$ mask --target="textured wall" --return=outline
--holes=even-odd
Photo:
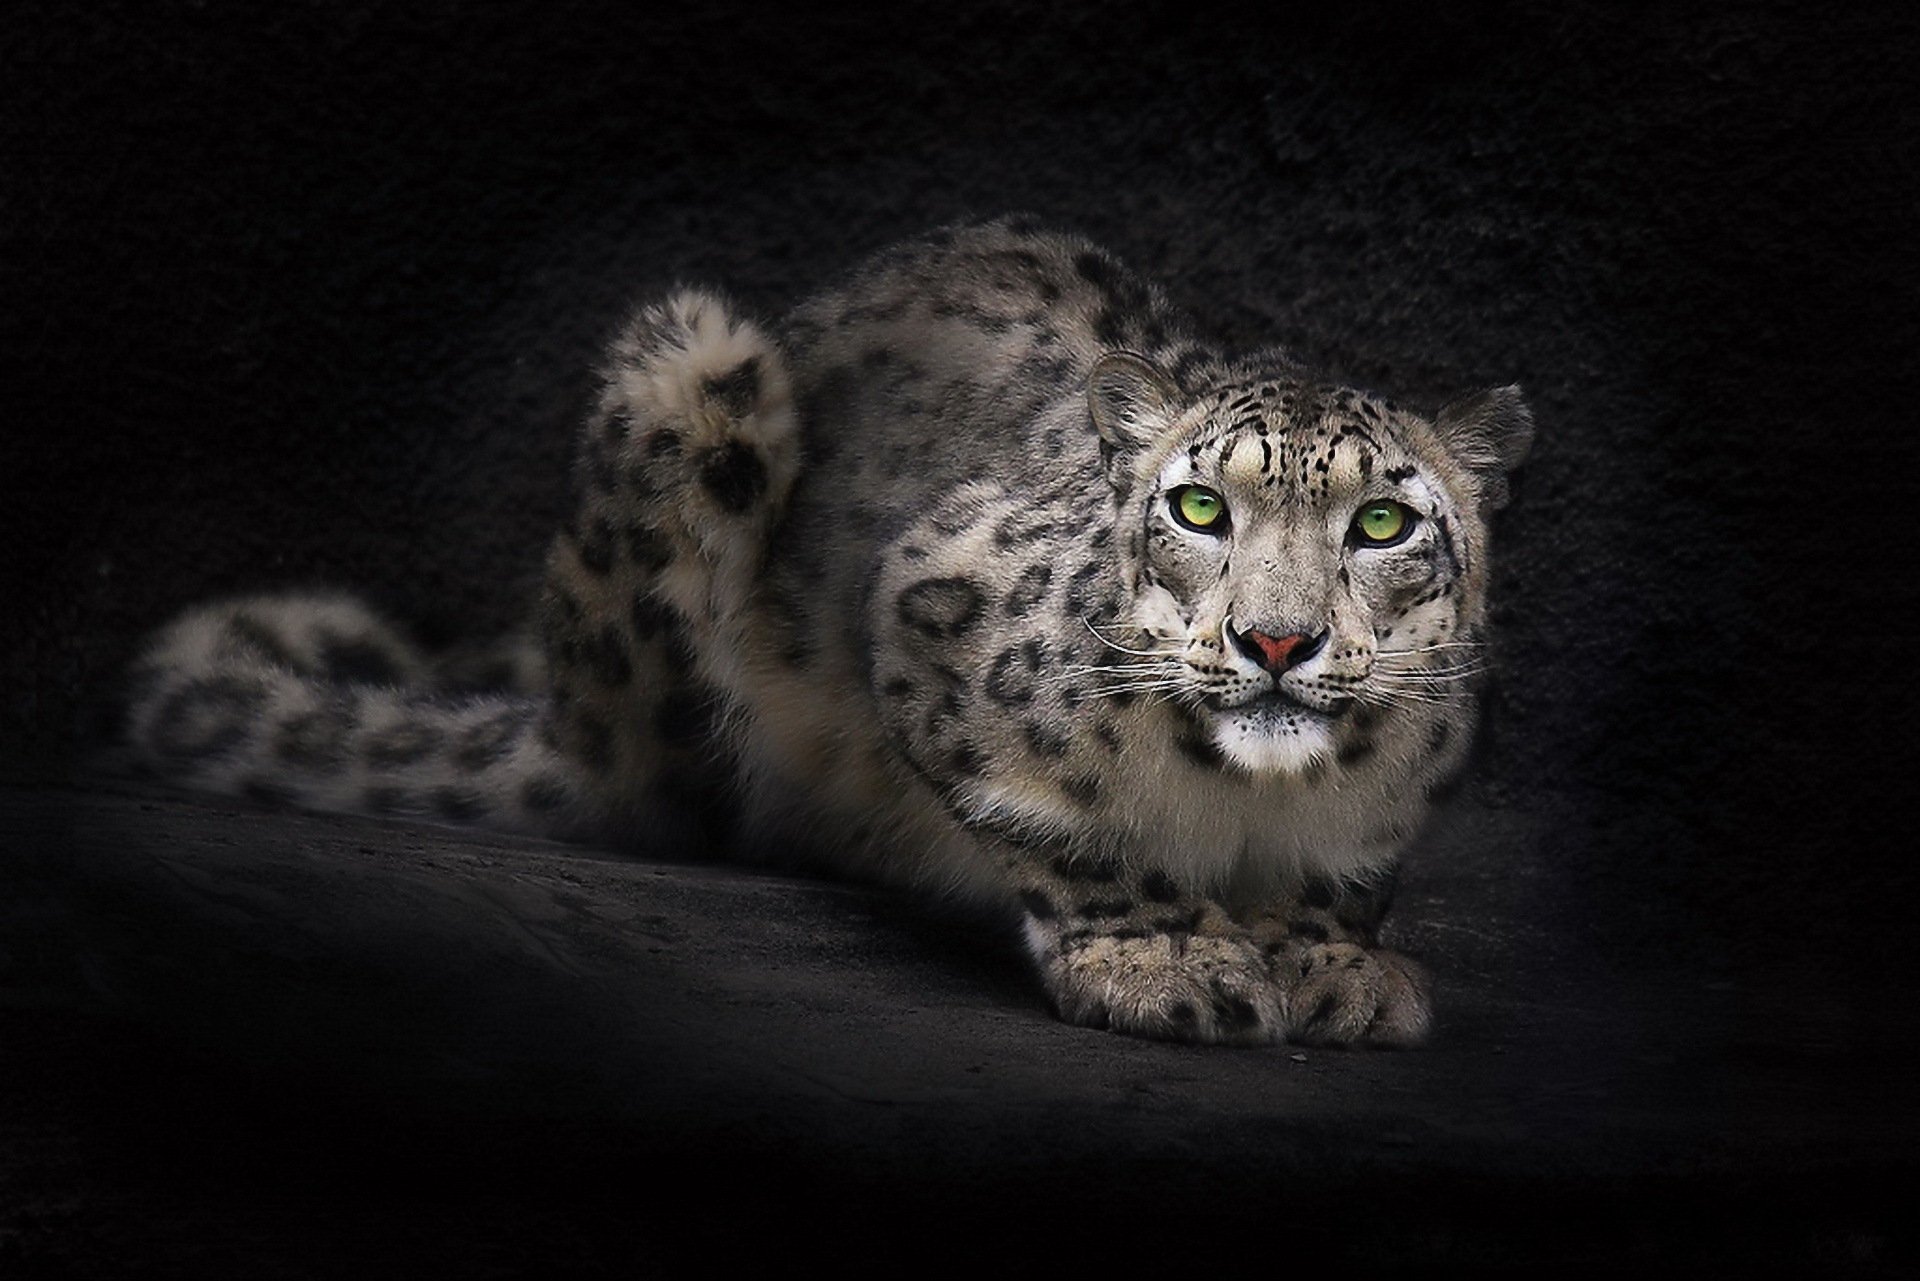
[[[1878,825],[1877,789],[1908,775],[1899,595],[1913,603],[1907,471],[1914,388],[1915,18],[1871,5],[1749,6],[1627,19],[1605,4],[1310,5],[1253,29],[1210,24],[1183,5],[934,5],[882,18],[716,4],[584,12],[547,4],[54,5],[41,0],[0,18],[3,413],[7,442],[4,758],[33,777],[67,758],[86,711],[143,630],[205,594],[294,582],[354,583],[435,637],[509,621],[564,497],[568,440],[596,345],[633,299],[683,279],[722,283],[755,308],[775,309],[898,234],[966,214],[1028,208],[1088,231],[1154,273],[1227,340],[1285,341],[1350,378],[1426,404],[1463,387],[1518,380],[1532,393],[1542,430],[1499,552],[1503,679],[1472,804],[1520,809],[1543,836],[1517,857],[1552,870],[1557,910],[1599,950],[1644,956],[1697,911],[1709,956],[1765,960],[1781,923],[1832,940],[1902,918],[1914,878]]]

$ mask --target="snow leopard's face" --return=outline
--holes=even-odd
[[[1097,365],[1090,393],[1097,425],[1110,445],[1110,473],[1120,498],[1143,666],[1184,706],[1227,761],[1248,772],[1299,773],[1333,752],[1338,723],[1358,706],[1436,701],[1474,669],[1473,631],[1480,617],[1486,513],[1505,497],[1501,473],[1523,453],[1529,420],[1515,392],[1489,393],[1429,424],[1352,390],[1308,385],[1284,376],[1256,377],[1184,399],[1145,361],[1114,355]]]

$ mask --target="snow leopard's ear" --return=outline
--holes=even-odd
[[[1094,364],[1088,376],[1087,396],[1090,415],[1101,440],[1101,458],[1111,477],[1114,473],[1116,459],[1126,459],[1158,437],[1174,416],[1177,394],[1171,379],[1147,358],[1125,351],[1105,353]]]
[[[1510,385],[1465,396],[1446,405],[1433,420],[1436,432],[1455,459],[1473,474],[1482,506],[1490,511],[1505,506],[1510,496],[1507,474],[1520,466],[1531,447],[1534,433],[1533,417],[1518,387]]]

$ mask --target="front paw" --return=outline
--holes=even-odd
[[[1246,938],[1162,933],[1139,936],[1095,935],[1063,942],[1042,964],[1048,990],[1059,1017],[1070,1023],[1158,1039],[1243,1045],[1269,1044],[1280,1040],[1286,1028],[1273,963],[1256,943]]]
[[[1281,953],[1276,959],[1279,980],[1283,988],[1288,1040],[1314,1045],[1361,1045],[1385,1048],[1405,1048],[1423,1042],[1431,1022],[1431,1004],[1427,977],[1418,965],[1397,953],[1341,942],[1313,943]]]

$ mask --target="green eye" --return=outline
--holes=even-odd
[[[1197,532],[1224,533],[1226,513],[1224,500],[1218,493],[1202,486],[1188,485],[1173,490],[1169,496],[1170,510],[1180,524]]]
[[[1416,520],[1414,513],[1403,504],[1392,500],[1379,500],[1363,506],[1355,515],[1352,528],[1361,544],[1376,546],[1392,545],[1404,539],[1411,530]]]

